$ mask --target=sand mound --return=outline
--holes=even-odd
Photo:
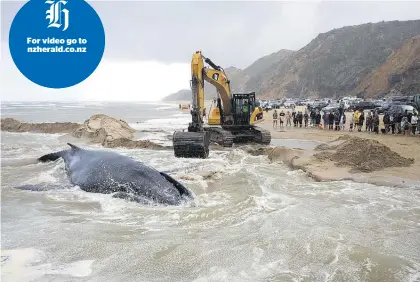
[[[46,133],[52,134],[59,133],[69,133],[80,128],[81,126],[80,124],[68,122],[43,123],[29,123],[21,122],[15,119],[11,118],[1,118],[1,130],[11,132],[23,132]]]
[[[388,147],[375,140],[356,137],[350,137],[339,139],[344,141],[337,145],[316,149],[320,152],[313,155],[320,160],[329,160],[334,162],[338,166],[344,166],[351,167],[353,171],[369,172],[383,169],[389,167],[406,167],[414,163],[414,159],[410,158],[406,158],[393,151]]]
[[[131,149],[137,148],[154,149],[160,149],[165,147],[147,140],[131,140],[134,136],[135,130],[128,125],[125,121],[116,119],[112,117],[102,114],[94,115],[84,122],[83,126],[71,134],[75,137],[87,139],[95,143],[101,143],[102,146],[109,148],[123,147]]]
[[[72,133],[73,136],[79,138],[85,138],[89,139],[94,142],[101,143],[103,146],[108,147],[108,143],[111,143],[116,140],[121,139],[132,139],[134,136],[135,130],[128,125],[125,121],[116,119],[106,115],[100,114],[96,115],[92,115],[89,119],[85,121],[82,127],[76,131]]]
[[[136,130],[130,127],[125,121],[116,119],[102,114],[98,114],[92,116],[82,124],[66,122],[46,123],[27,123],[21,122],[12,118],[5,118],[1,119],[1,131],[18,132],[56,133],[68,133],[68,135],[77,138],[82,138],[88,140],[93,143],[99,143],[103,146],[108,148],[123,147],[132,149],[136,148],[157,149],[169,148],[147,140],[131,140],[134,138]]]

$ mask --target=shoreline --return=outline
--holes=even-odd
[[[384,186],[397,187],[420,187],[420,140],[419,136],[408,136],[385,134],[377,134],[363,132],[336,131],[314,128],[297,128],[293,127],[275,128],[272,127],[272,111],[264,112],[264,121],[256,125],[270,131],[272,136],[272,143],[277,143],[261,149],[262,146],[257,144],[251,145],[241,145],[240,148],[253,155],[266,155],[274,165],[278,160],[284,163],[294,170],[302,170],[310,177],[317,181],[334,181],[349,180],[358,183],[367,183]],[[409,166],[389,167],[369,172],[353,172],[350,167],[342,166],[337,166],[333,161],[316,159],[314,155],[319,152],[315,149],[316,145],[334,142],[342,136],[362,138],[368,140],[375,140],[384,145],[402,157],[413,159],[413,163]],[[55,129],[50,127],[60,123],[41,123],[37,124],[31,124],[39,130],[42,125],[47,126],[47,133],[57,133]],[[67,123],[63,123],[68,127],[65,131],[69,131],[75,128],[77,124]],[[144,147],[154,147],[152,146],[136,146],[122,146],[127,148]],[[20,132],[32,132],[26,129]],[[4,129],[2,125],[2,131],[9,131]],[[218,148],[215,144],[214,149]],[[165,149],[160,146],[159,149]],[[302,143],[306,143],[305,147]]]

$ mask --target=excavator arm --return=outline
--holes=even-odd
[[[217,70],[206,68],[204,69],[205,77],[204,75],[205,80],[214,86],[217,90],[221,103],[222,107],[222,114],[224,122],[228,122],[232,120],[231,102],[231,98],[232,94],[231,93],[229,81],[224,72],[224,71]]]
[[[231,120],[231,94],[230,83],[223,69],[215,64],[208,58],[204,57],[200,51],[193,54],[191,65],[191,72],[192,76],[191,80],[192,98],[192,117],[193,122],[190,126],[191,131],[197,132],[201,131],[203,122],[202,118],[204,107],[204,81],[206,81],[215,87],[220,97],[222,108],[223,106],[222,116],[227,121]],[[212,68],[205,67],[204,62],[211,66]]]

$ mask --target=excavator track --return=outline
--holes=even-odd
[[[174,153],[175,157],[188,158],[207,158],[209,154],[210,133],[206,132],[188,132],[176,131],[173,135],[173,143]]]
[[[254,126],[249,127],[245,126],[225,126],[224,131],[230,133],[233,138],[233,143],[242,144],[251,143],[255,143],[265,145],[269,145],[271,142],[271,135],[269,131],[264,129],[260,127]]]
[[[210,133],[210,141],[218,144],[224,147],[232,147],[234,141],[234,137],[232,133],[223,129],[219,127],[205,127],[204,129],[205,131]]]
[[[270,131],[267,130],[260,127],[255,126],[251,129],[253,129],[254,138],[254,142],[265,145],[269,145],[271,142],[271,135]]]
[[[219,127],[204,127],[204,132],[184,132],[178,131],[173,134],[173,141],[174,153],[176,157],[189,158],[207,158],[209,154],[209,146],[210,142],[218,144],[225,147],[232,147],[233,143],[243,143],[252,142],[265,145],[271,144],[271,135],[269,131],[259,127],[254,126],[247,129],[235,129],[232,126],[230,131]]]

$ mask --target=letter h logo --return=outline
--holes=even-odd
[[[58,1],[54,0],[48,0],[44,3],[49,4],[50,4],[50,8],[46,11],[47,16],[46,17],[49,21],[48,29],[49,28],[51,27],[60,28],[63,24],[64,26],[62,31],[68,30],[67,29],[69,25],[69,12],[67,9],[63,9],[62,6],[67,4],[67,1],[61,0]]]

